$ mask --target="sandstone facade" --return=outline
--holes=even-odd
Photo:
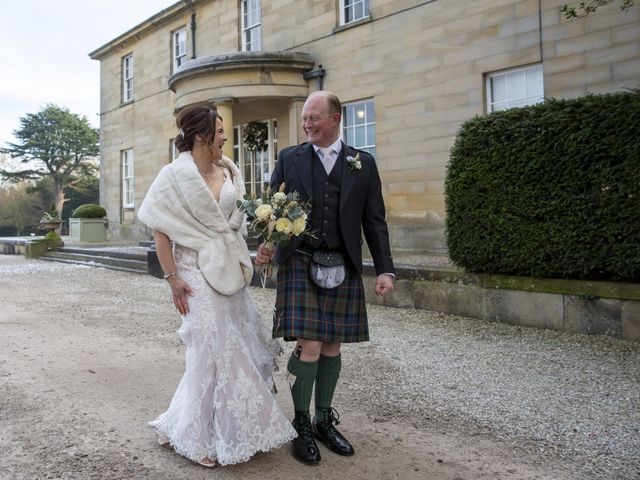
[[[259,188],[267,179],[278,149],[304,141],[299,119],[305,96],[321,87],[336,93],[344,103],[372,101],[375,109],[375,153],[383,181],[392,246],[395,251],[443,252],[445,208],[443,190],[449,152],[461,122],[487,112],[490,93],[487,78],[497,72],[541,65],[544,97],[569,98],[592,93],[602,93],[640,86],[640,7],[622,13],[614,6],[604,7],[585,19],[565,20],[558,9],[566,0],[369,0],[369,14],[357,21],[343,25],[341,11],[345,0],[260,0],[261,50],[243,53],[243,2],[224,0],[180,1],[91,53],[101,64],[101,203],[107,208],[112,238],[148,238],[149,232],[135,220],[135,213],[158,170],[172,158],[171,140],[176,136],[175,110],[193,103],[208,103],[221,111],[229,139],[226,153],[245,166],[248,187]],[[266,122],[269,129],[269,151],[259,160],[264,168],[251,182],[251,160],[242,145],[242,127],[253,121]],[[132,208],[123,203],[123,150],[134,150],[134,202]],[[133,101],[122,102],[123,58],[130,54],[134,57]],[[187,61],[177,69],[173,69],[173,33],[185,28]]]

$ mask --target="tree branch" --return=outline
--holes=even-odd
[[[584,1],[577,5],[572,6],[567,4],[563,5],[560,9],[561,13],[563,13],[566,19],[587,17],[590,14],[595,12],[599,7],[611,4],[617,0],[593,0],[585,2]],[[621,0],[620,10],[625,12],[635,4],[635,0]]]

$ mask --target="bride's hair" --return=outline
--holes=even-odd
[[[176,135],[175,142],[176,147],[179,152],[189,151],[193,149],[196,134],[199,134],[209,143],[213,142],[215,134],[216,122],[219,117],[217,111],[205,106],[193,106],[185,108],[179,112],[176,118],[176,124],[178,128],[178,134]]]
[[[178,113],[176,119],[176,124],[178,128],[178,133],[175,139],[175,146],[179,152],[191,151],[193,148],[196,134],[200,134],[210,146],[214,142],[217,120],[222,118],[215,109],[203,106],[192,106],[185,108]],[[220,160],[215,160],[214,164],[228,171],[233,180],[233,171],[228,169],[222,164]]]

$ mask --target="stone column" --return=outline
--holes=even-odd
[[[302,127],[302,121],[301,119],[303,106],[306,98],[300,97],[294,97],[289,100],[289,145],[296,145],[304,142],[307,140],[306,135]]]
[[[225,132],[228,139],[223,148],[223,154],[227,157],[233,160],[233,129],[234,125],[233,112],[233,108],[236,103],[235,99],[231,98],[226,98],[222,99],[212,99],[210,101],[217,110],[223,121]]]

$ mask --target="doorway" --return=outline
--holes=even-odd
[[[250,122],[244,125],[234,127],[234,160],[242,173],[247,193],[259,195],[268,186],[277,155],[277,120],[270,120]]]

